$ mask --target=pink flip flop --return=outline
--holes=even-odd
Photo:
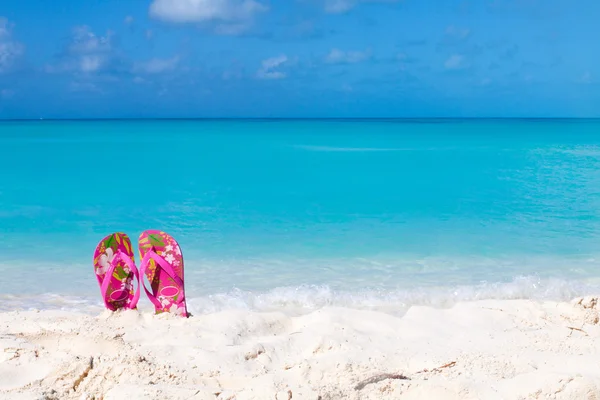
[[[142,277],[142,285],[148,297],[155,307],[156,313],[168,312],[188,318],[183,280],[184,272],[183,257],[179,245],[171,236],[164,232],[156,230],[147,230],[140,235],[139,246],[141,261],[140,273]],[[152,293],[147,289],[143,279],[144,275],[150,283]]]
[[[127,235],[123,233],[113,233],[102,239],[95,250],[94,259],[94,270],[101,289],[101,294],[104,300],[105,305],[108,309],[113,311],[124,308],[127,309],[135,309],[140,296],[139,274],[138,270],[133,261],[134,257],[131,241]],[[134,276],[138,282],[138,286],[135,292],[132,283]]]

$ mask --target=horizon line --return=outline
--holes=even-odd
[[[105,118],[0,118],[0,123],[5,122],[34,122],[87,121],[398,121],[457,120],[516,120],[527,121],[562,120],[600,120],[600,117],[180,117],[152,117],[148,118],[134,117],[116,118],[109,117]]]

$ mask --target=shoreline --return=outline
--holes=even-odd
[[[577,297],[593,296],[600,293],[600,278],[581,280],[574,279],[568,280],[557,278],[541,278],[537,276],[517,276],[510,281],[498,282],[482,282],[476,285],[437,285],[389,288],[347,288],[341,289],[324,285],[307,285],[274,287],[266,290],[247,290],[235,287],[227,291],[199,293],[196,285],[186,288],[188,308],[192,314],[203,314],[232,311],[257,312],[281,312],[289,316],[301,316],[328,307],[347,308],[357,310],[381,312],[400,317],[410,308],[421,306],[446,309],[463,302],[494,300],[524,300],[565,302]],[[0,293],[0,313],[15,311],[67,311],[94,316],[102,312],[104,307],[97,284],[88,282],[84,290],[87,294],[41,292],[25,294],[25,289],[19,293]],[[153,307],[143,294],[138,308],[142,313],[153,313]]]
[[[155,316],[146,311],[104,312],[94,316],[68,311],[17,311],[0,313],[0,398],[23,399],[125,399],[138,398],[161,399],[364,399],[396,398],[493,399],[533,398],[580,399],[600,397],[600,323],[598,297],[589,296],[568,302],[524,300],[484,300],[458,303],[448,309],[414,305],[401,317],[380,312],[337,307],[326,307],[296,317],[277,312],[223,311],[181,319],[166,315]]]

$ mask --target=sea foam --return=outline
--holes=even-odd
[[[519,276],[509,282],[497,283],[482,282],[476,285],[464,285],[449,287],[423,287],[411,289],[383,290],[336,290],[326,285],[311,285],[280,287],[264,291],[256,291],[236,289],[225,292],[201,295],[192,291],[187,293],[189,310],[194,314],[201,314],[232,310],[241,310],[259,312],[280,312],[291,315],[299,315],[327,307],[338,307],[385,312],[400,316],[413,306],[427,306],[439,308],[451,307],[459,302],[495,299],[504,300],[529,299],[539,301],[568,301],[576,297],[600,294],[600,281],[580,281],[557,279],[542,279],[536,276]],[[55,309],[95,314],[104,310],[99,292],[83,296],[76,296],[47,293],[33,296],[28,295],[0,294],[0,311],[33,310]],[[151,303],[142,296],[139,307],[142,312],[151,312]]]

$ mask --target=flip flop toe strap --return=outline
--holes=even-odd
[[[115,307],[109,303],[107,293],[114,271],[118,265],[118,261],[123,261],[129,268],[138,282],[137,289],[134,293],[134,296],[126,307],[132,309],[136,308],[140,295],[140,279],[139,272],[132,259],[126,254],[119,250],[115,255],[109,266],[109,267],[104,276],[101,286],[101,291],[106,307],[112,310]]]
[[[145,281],[143,278],[146,274],[150,259],[154,260],[157,265],[169,276],[180,289],[180,296],[175,304],[181,304],[185,299],[185,294],[183,288],[183,282],[177,275],[170,264],[162,257],[157,254],[154,250],[149,250],[144,256],[141,263],[140,272],[142,276],[142,285],[150,301],[159,309],[164,309],[163,305],[154,294],[150,292],[146,286]]]

